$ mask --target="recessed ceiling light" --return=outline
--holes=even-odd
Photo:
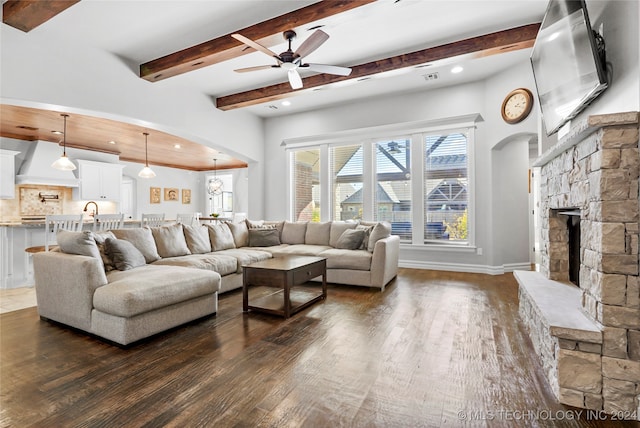
[[[107,142],[110,144],[115,145],[116,143],[116,141],[112,140]]]
[[[291,104],[291,102],[287,100],[283,100],[281,104],[284,106],[290,106]]]
[[[63,133],[64,132],[60,131],[52,130],[54,131],[50,131],[54,134],[58,135],[62,135]]]
[[[459,66],[456,66],[451,69],[451,72],[456,74],[461,72],[463,71],[463,67]]]
[[[181,145],[179,144],[174,144],[174,148],[176,149],[180,149],[181,147]]]

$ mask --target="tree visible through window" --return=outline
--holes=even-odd
[[[467,224],[468,192],[467,143],[467,137],[461,133],[430,135],[425,137],[425,156],[424,169],[425,184],[424,188],[425,212],[425,242],[435,240],[466,241],[468,236]]]

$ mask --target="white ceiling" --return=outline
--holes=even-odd
[[[140,64],[308,5],[315,1],[245,0],[127,0],[83,0],[33,30],[57,40],[68,49],[85,47],[102,49],[119,57],[134,71]],[[340,21],[322,28],[331,38],[306,58],[307,62],[350,66],[484,34],[542,21],[547,0],[508,0],[496,1],[468,0],[380,0],[339,15]],[[262,117],[286,114],[393,92],[425,90],[484,78],[527,59],[529,49],[482,58],[460,61],[465,71],[456,75],[449,73],[454,61],[372,78],[366,81],[345,83],[291,97],[292,106],[284,107],[281,102],[260,105],[244,108]],[[286,81],[286,73],[280,69],[258,71],[250,73],[234,73],[234,69],[257,65],[272,64],[274,60],[259,51],[232,60],[149,84],[176,89],[185,88],[195,89],[214,98]],[[311,34],[306,28],[297,28],[298,37],[294,42],[294,49]],[[428,82],[423,76],[438,71],[439,79]],[[286,50],[284,39],[281,45],[268,47],[277,53]]]

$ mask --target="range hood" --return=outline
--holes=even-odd
[[[16,177],[16,184],[28,184],[47,185],[71,187],[79,187],[79,181],[76,177],[73,171],[63,171],[55,169],[50,165],[62,155],[62,147],[54,143],[42,141],[38,141],[31,144],[24,161]]]

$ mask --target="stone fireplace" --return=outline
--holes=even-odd
[[[539,272],[515,272],[520,286],[520,315],[539,357],[548,380],[561,403],[639,419],[640,407],[640,343],[639,174],[640,168],[638,112],[594,115],[574,125],[570,133],[538,159],[535,166],[540,167],[540,192],[539,211],[541,222]],[[573,272],[579,275],[577,287],[569,282],[571,274],[569,259],[569,230],[579,215],[579,265]]]

